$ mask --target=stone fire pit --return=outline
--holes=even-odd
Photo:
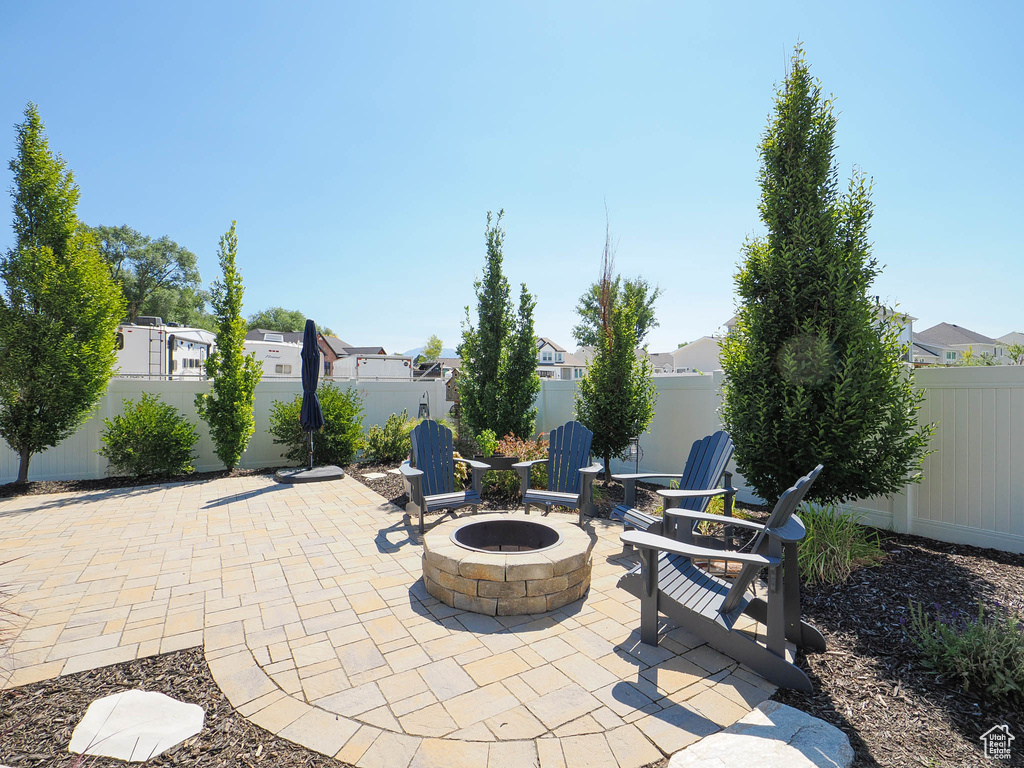
[[[519,514],[486,514],[457,519],[438,525],[424,535],[423,577],[427,592],[451,607],[489,615],[511,615],[541,613],[559,608],[581,598],[590,586],[592,540],[587,533],[568,520]]]

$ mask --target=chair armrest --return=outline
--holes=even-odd
[[[423,475],[423,471],[415,468],[408,462],[403,462],[399,468],[402,475],[406,478],[411,479],[419,477]]]
[[[461,457],[457,457],[453,461],[464,463],[468,465],[473,469],[491,470],[491,465],[487,463]]]
[[[512,465],[512,468],[517,470],[531,467],[536,464],[541,463],[546,463],[549,459],[543,458],[544,459],[529,460],[516,463]]]
[[[598,462],[596,462],[588,467],[579,470],[582,475],[595,475],[603,470],[604,468],[602,464]]]
[[[627,480],[643,480],[653,478],[666,478],[681,479],[685,476],[681,474],[661,473],[631,473],[627,474],[612,474],[613,479],[622,481]]]
[[[675,489],[660,489],[656,491],[658,495],[666,499],[676,499],[699,498],[722,496],[727,495],[731,489],[719,488],[711,489],[699,489],[695,490]]]
[[[763,530],[764,524],[738,518],[706,513],[702,513],[694,511],[675,508],[665,510],[665,514],[672,517],[701,521],[707,521],[756,530]]]
[[[725,560],[740,562],[745,564],[772,567],[776,567],[782,563],[781,558],[724,550],[719,550],[688,545],[678,541],[654,534],[634,530],[624,532],[619,538],[625,543],[630,544],[639,549],[649,549],[677,554],[690,558]]]
[[[806,534],[806,529],[803,523],[794,513],[787,522],[782,526],[767,529],[767,533],[785,543],[797,542],[803,539]]]

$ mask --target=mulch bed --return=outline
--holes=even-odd
[[[341,763],[275,736],[250,722],[236,712],[214,682],[200,647],[147,658],[58,678],[0,692],[0,763],[15,768],[48,766],[102,768],[124,767],[127,763],[110,758],[88,756],[78,764],[79,757],[67,752],[72,732],[94,699],[133,688],[160,692],[179,700],[201,706],[206,714],[204,726],[199,735],[148,761],[146,765],[209,768],[232,766],[265,766],[269,768],[337,768]]]
[[[230,471],[224,470],[196,473],[172,477],[159,478],[149,477],[145,478],[114,476],[96,479],[56,481],[31,481],[19,484],[15,483],[0,484],[0,498],[61,493],[83,492],[140,486],[164,483],[205,481],[230,477],[241,477],[274,473],[277,469],[246,469],[236,468]]]
[[[1024,616],[1024,556],[936,541],[913,536],[883,533],[883,547],[889,555],[881,565],[857,570],[844,585],[804,587],[803,616],[822,631],[829,649],[823,654],[798,655],[797,662],[808,674],[816,692],[809,694],[780,690],[773,698],[832,723],[846,732],[856,753],[856,766],[992,766],[998,762],[984,758],[979,737],[992,726],[1005,723],[1018,738],[1013,747],[1014,759],[1001,765],[1024,765],[1024,697],[1010,705],[993,701],[981,691],[964,692],[957,682],[939,679],[923,667],[899,620],[907,617],[910,598],[932,610],[936,603],[944,617],[956,610],[976,615],[978,599],[990,605],[997,601]]]

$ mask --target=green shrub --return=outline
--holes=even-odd
[[[910,626],[901,618],[909,638],[923,657],[923,665],[940,676],[959,681],[965,691],[973,689],[996,698],[1024,703],[1024,626],[1018,617],[996,602],[994,611],[987,613],[979,600],[977,618],[955,610],[947,617],[940,615],[940,605],[934,603],[935,617],[930,616],[921,604],[910,601]]]
[[[195,471],[193,449],[198,439],[195,425],[171,405],[162,402],[159,396],[144,392],[138,402],[127,399],[123,401],[124,413],[104,421],[105,429],[101,436],[104,446],[96,451],[109,461],[111,470],[120,474],[135,476],[167,476],[183,474]]]
[[[411,449],[411,432],[419,420],[409,418],[407,411],[403,410],[400,414],[391,414],[383,427],[375,425],[370,428],[365,437],[365,445],[364,458],[372,463],[385,464],[403,460],[409,456]]]
[[[860,516],[831,505],[819,506],[808,504],[801,509],[799,516],[807,530],[806,537],[799,543],[798,558],[800,570],[806,583],[841,583],[858,567],[877,564],[885,558],[885,553],[881,548],[877,532],[858,523]]]
[[[540,435],[534,440],[520,439],[511,434],[497,442],[494,453],[506,456],[515,456],[521,461],[547,458],[549,448]],[[482,484],[484,494],[507,500],[514,500],[520,496],[520,477],[517,471],[489,471],[484,474]],[[545,464],[538,464],[531,468],[530,485],[535,488],[547,488],[547,469]]]
[[[322,382],[317,391],[324,419],[324,427],[314,434],[314,465],[343,465],[351,463],[362,444],[362,401],[357,391],[351,387],[342,388],[331,382]],[[269,432],[273,437],[273,443],[286,446],[282,454],[287,460],[303,464],[308,461],[308,435],[302,431],[299,420],[302,398],[299,394],[291,401],[274,401],[271,407]]]
[[[496,452],[499,442],[495,433],[489,429],[485,429],[476,436],[476,441],[480,449],[481,454],[485,457],[490,457]]]

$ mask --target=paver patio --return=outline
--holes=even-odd
[[[0,500],[0,561],[15,559],[0,571],[0,581],[14,587],[10,607],[22,615],[6,660],[8,687],[201,644],[216,682],[243,716],[281,736],[360,767],[453,766],[644,766],[736,721],[775,690],[767,682],[678,628],[667,626],[659,648],[640,645],[638,604],[615,583],[632,562],[617,539],[622,525],[594,519],[587,522],[595,541],[591,590],[583,600],[538,616],[489,617],[450,608],[428,595],[422,586],[420,537],[401,511],[353,479],[310,485],[279,485],[266,475],[127,489]]]

